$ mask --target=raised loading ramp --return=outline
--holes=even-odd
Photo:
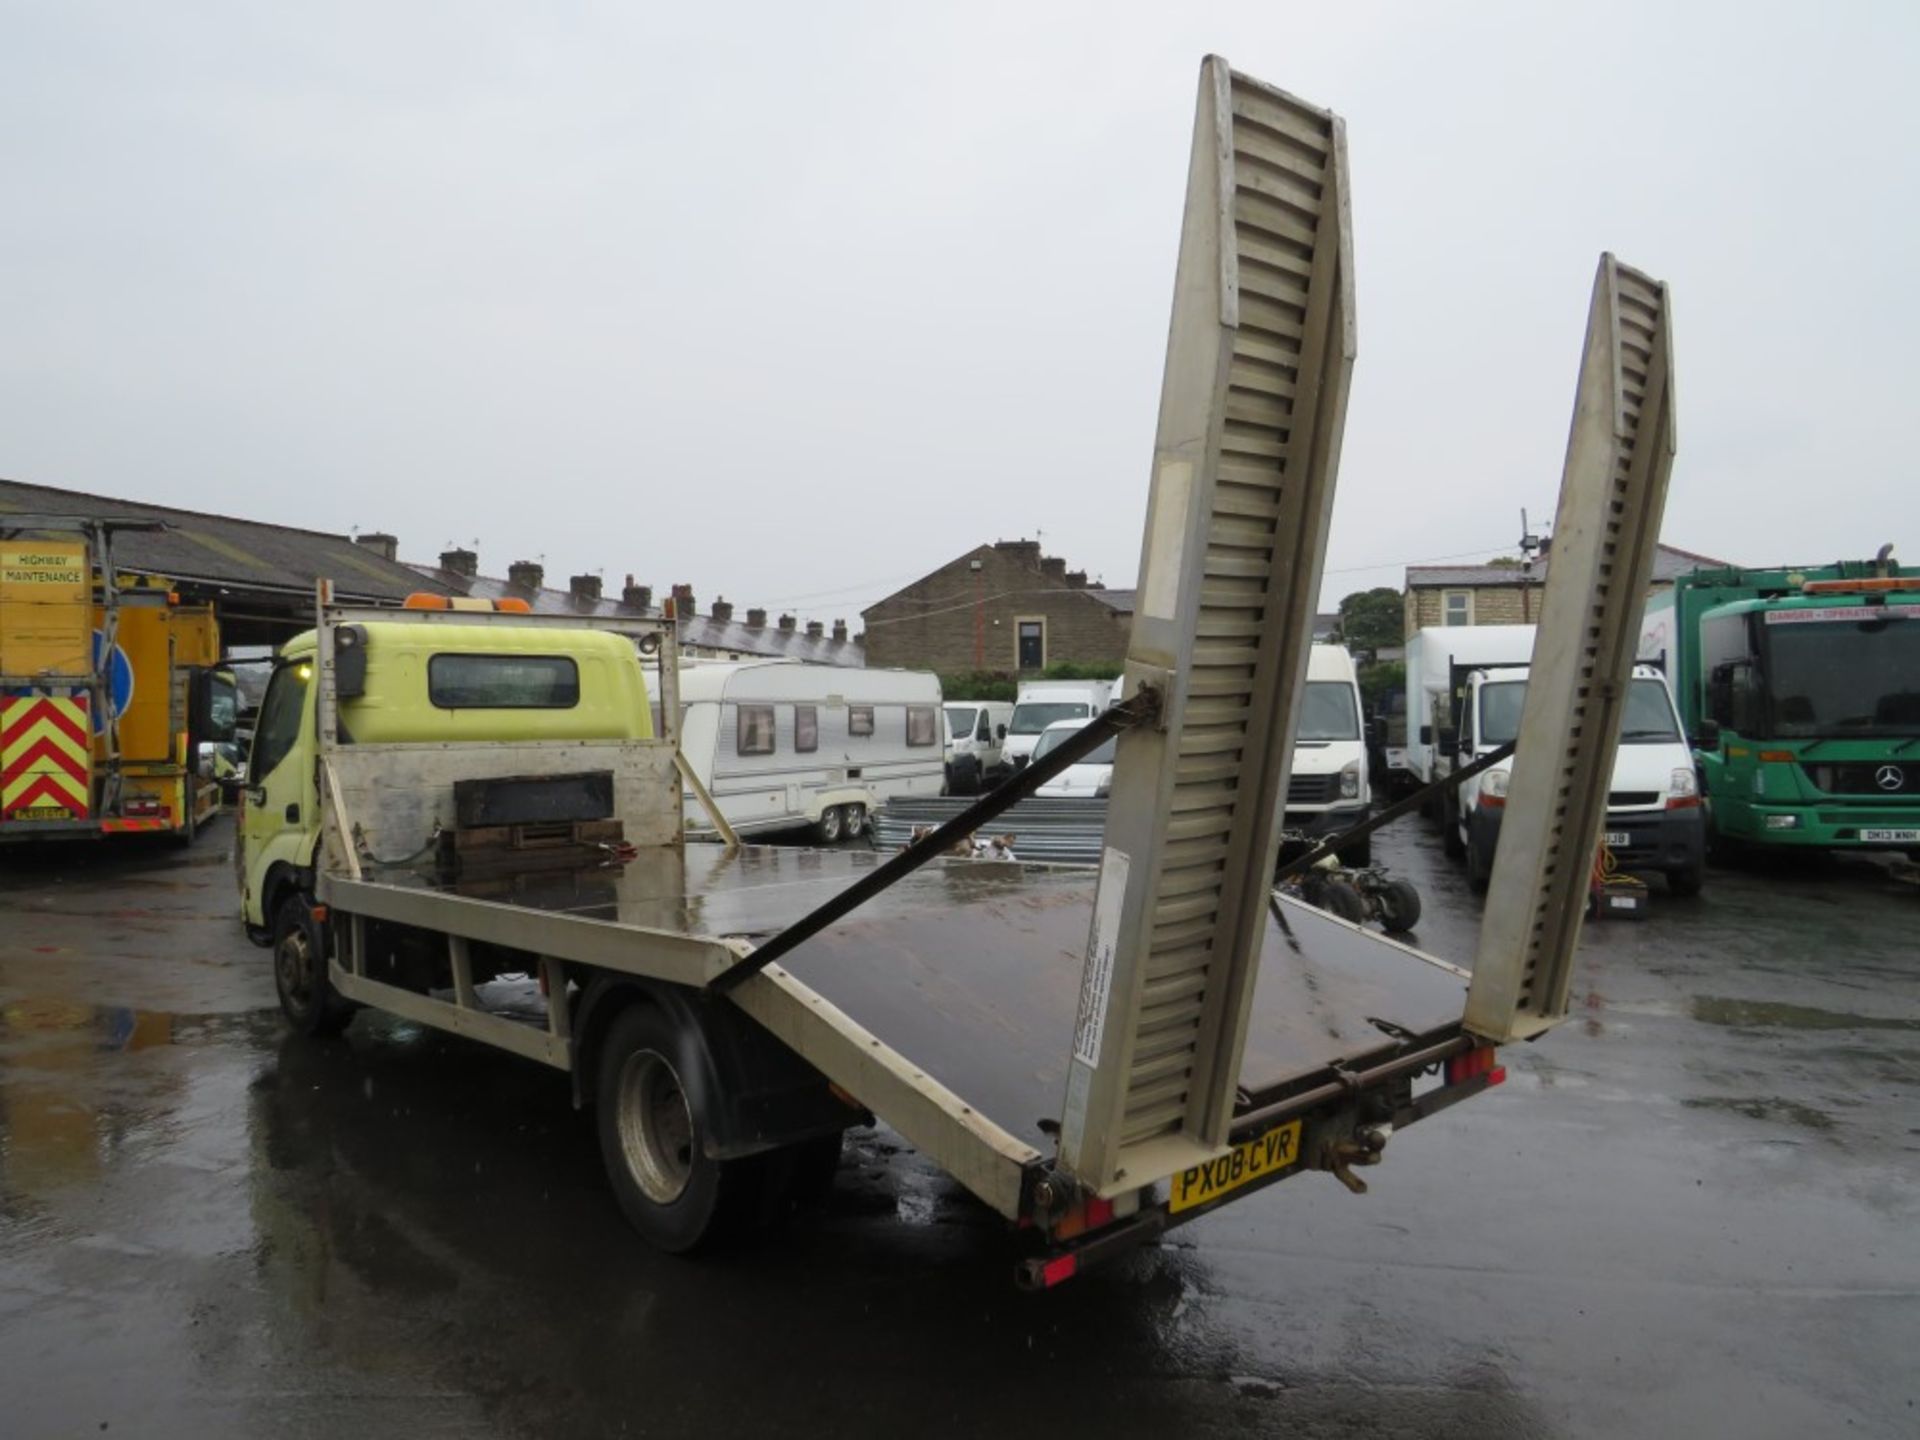
[[[1145,683],[1162,689],[1161,725],[1122,734],[1062,1117],[1061,1161],[1081,1182],[1105,1193],[1139,1187],[1215,1155],[1227,1136],[1262,938],[1297,701],[1304,675],[1355,348],[1344,126],[1337,116],[1235,72],[1214,56],[1202,68],[1137,601],[1126,668],[1128,690]]]

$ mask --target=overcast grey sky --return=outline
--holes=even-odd
[[[550,580],[588,569],[833,619],[986,539],[1029,535],[1114,584],[1131,584],[1137,563],[1198,62],[1208,50],[1349,120],[1360,344],[1325,594],[1400,580],[1404,562],[1494,554],[1553,506],[1592,269],[1606,247],[1673,286],[1680,444],[1664,538],[1735,561],[1784,562],[1866,554],[1890,538],[1920,561],[1920,489],[1910,463],[1916,364],[1920,5],[1159,5],[732,5],[645,15],[639,6],[0,2],[0,476],[335,530],[391,529],[410,559],[476,539],[484,571],[543,556]]]

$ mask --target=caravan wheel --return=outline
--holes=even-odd
[[[843,820],[841,808],[837,806],[830,806],[825,808],[815,826],[815,833],[821,843],[830,845],[839,842],[843,832]]]
[[[843,834],[850,839],[856,839],[865,832],[867,821],[866,807],[859,804],[850,804],[844,807]]]

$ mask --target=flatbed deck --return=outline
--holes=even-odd
[[[1041,1123],[1060,1116],[1096,875],[1088,869],[954,858],[930,863],[783,959],[784,970],[1005,1131],[1039,1151],[1052,1144]],[[601,954],[624,933],[640,945],[663,936],[721,947],[764,940],[819,906],[887,857],[867,851],[689,844],[684,850],[644,850],[627,866],[470,884],[446,883],[416,872],[395,872],[355,888],[445,896],[476,919],[494,907],[581,922],[607,933],[588,937],[571,923],[542,950],[563,956],[586,941]],[[1458,1022],[1468,973],[1454,965],[1285,899],[1288,935],[1270,916],[1241,1072],[1242,1089],[1257,1093],[1392,1044],[1375,1019],[1421,1035]]]

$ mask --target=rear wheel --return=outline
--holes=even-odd
[[[1311,877],[1302,887],[1302,898],[1310,905],[1355,924],[1364,923],[1366,910],[1365,903],[1356,889],[1346,880],[1333,876]]]
[[[1461,821],[1456,792],[1448,791],[1440,802],[1443,850],[1449,859],[1460,859],[1466,855],[1466,844],[1461,834]]]
[[[844,807],[842,833],[849,839],[857,838],[865,832],[867,820],[866,808],[859,804],[850,804]]]
[[[312,915],[312,901],[297,893],[282,900],[276,912],[272,942],[276,992],[284,1015],[296,1033],[316,1037],[338,1033],[350,1020],[353,1007],[334,992],[327,974],[327,955],[324,932]]]
[[[1476,893],[1485,893],[1489,884],[1494,856],[1484,851],[1476,839],[1469,837],[1465,847],[1470,888]]]
[[[1417,925],[1421,914],[1421,901],[1417,890],[1409,881],[1394,879],[1386,882],[1375,895],[1380,910],[1382,927],[1389,933],[1402,933],[1410,931]]]
[[[686,1074],[696,1062],[696,1042],[658,1008],[638,1004],[616,1017],[601,1049],[598,1068],[596,1124],[605,1168],[623,1214],[649,1243],[669,1253],[684,1253],[727,1237],[749,1213],[762,1168],[757,1158],[722,1162],[705,1154],[705,1104]]]
[[[823,844],[833,844],[839,841],[843,833],[843,818],[840,806],[829,806],[824,809],[815,825],[815,831],[818,838]]]

